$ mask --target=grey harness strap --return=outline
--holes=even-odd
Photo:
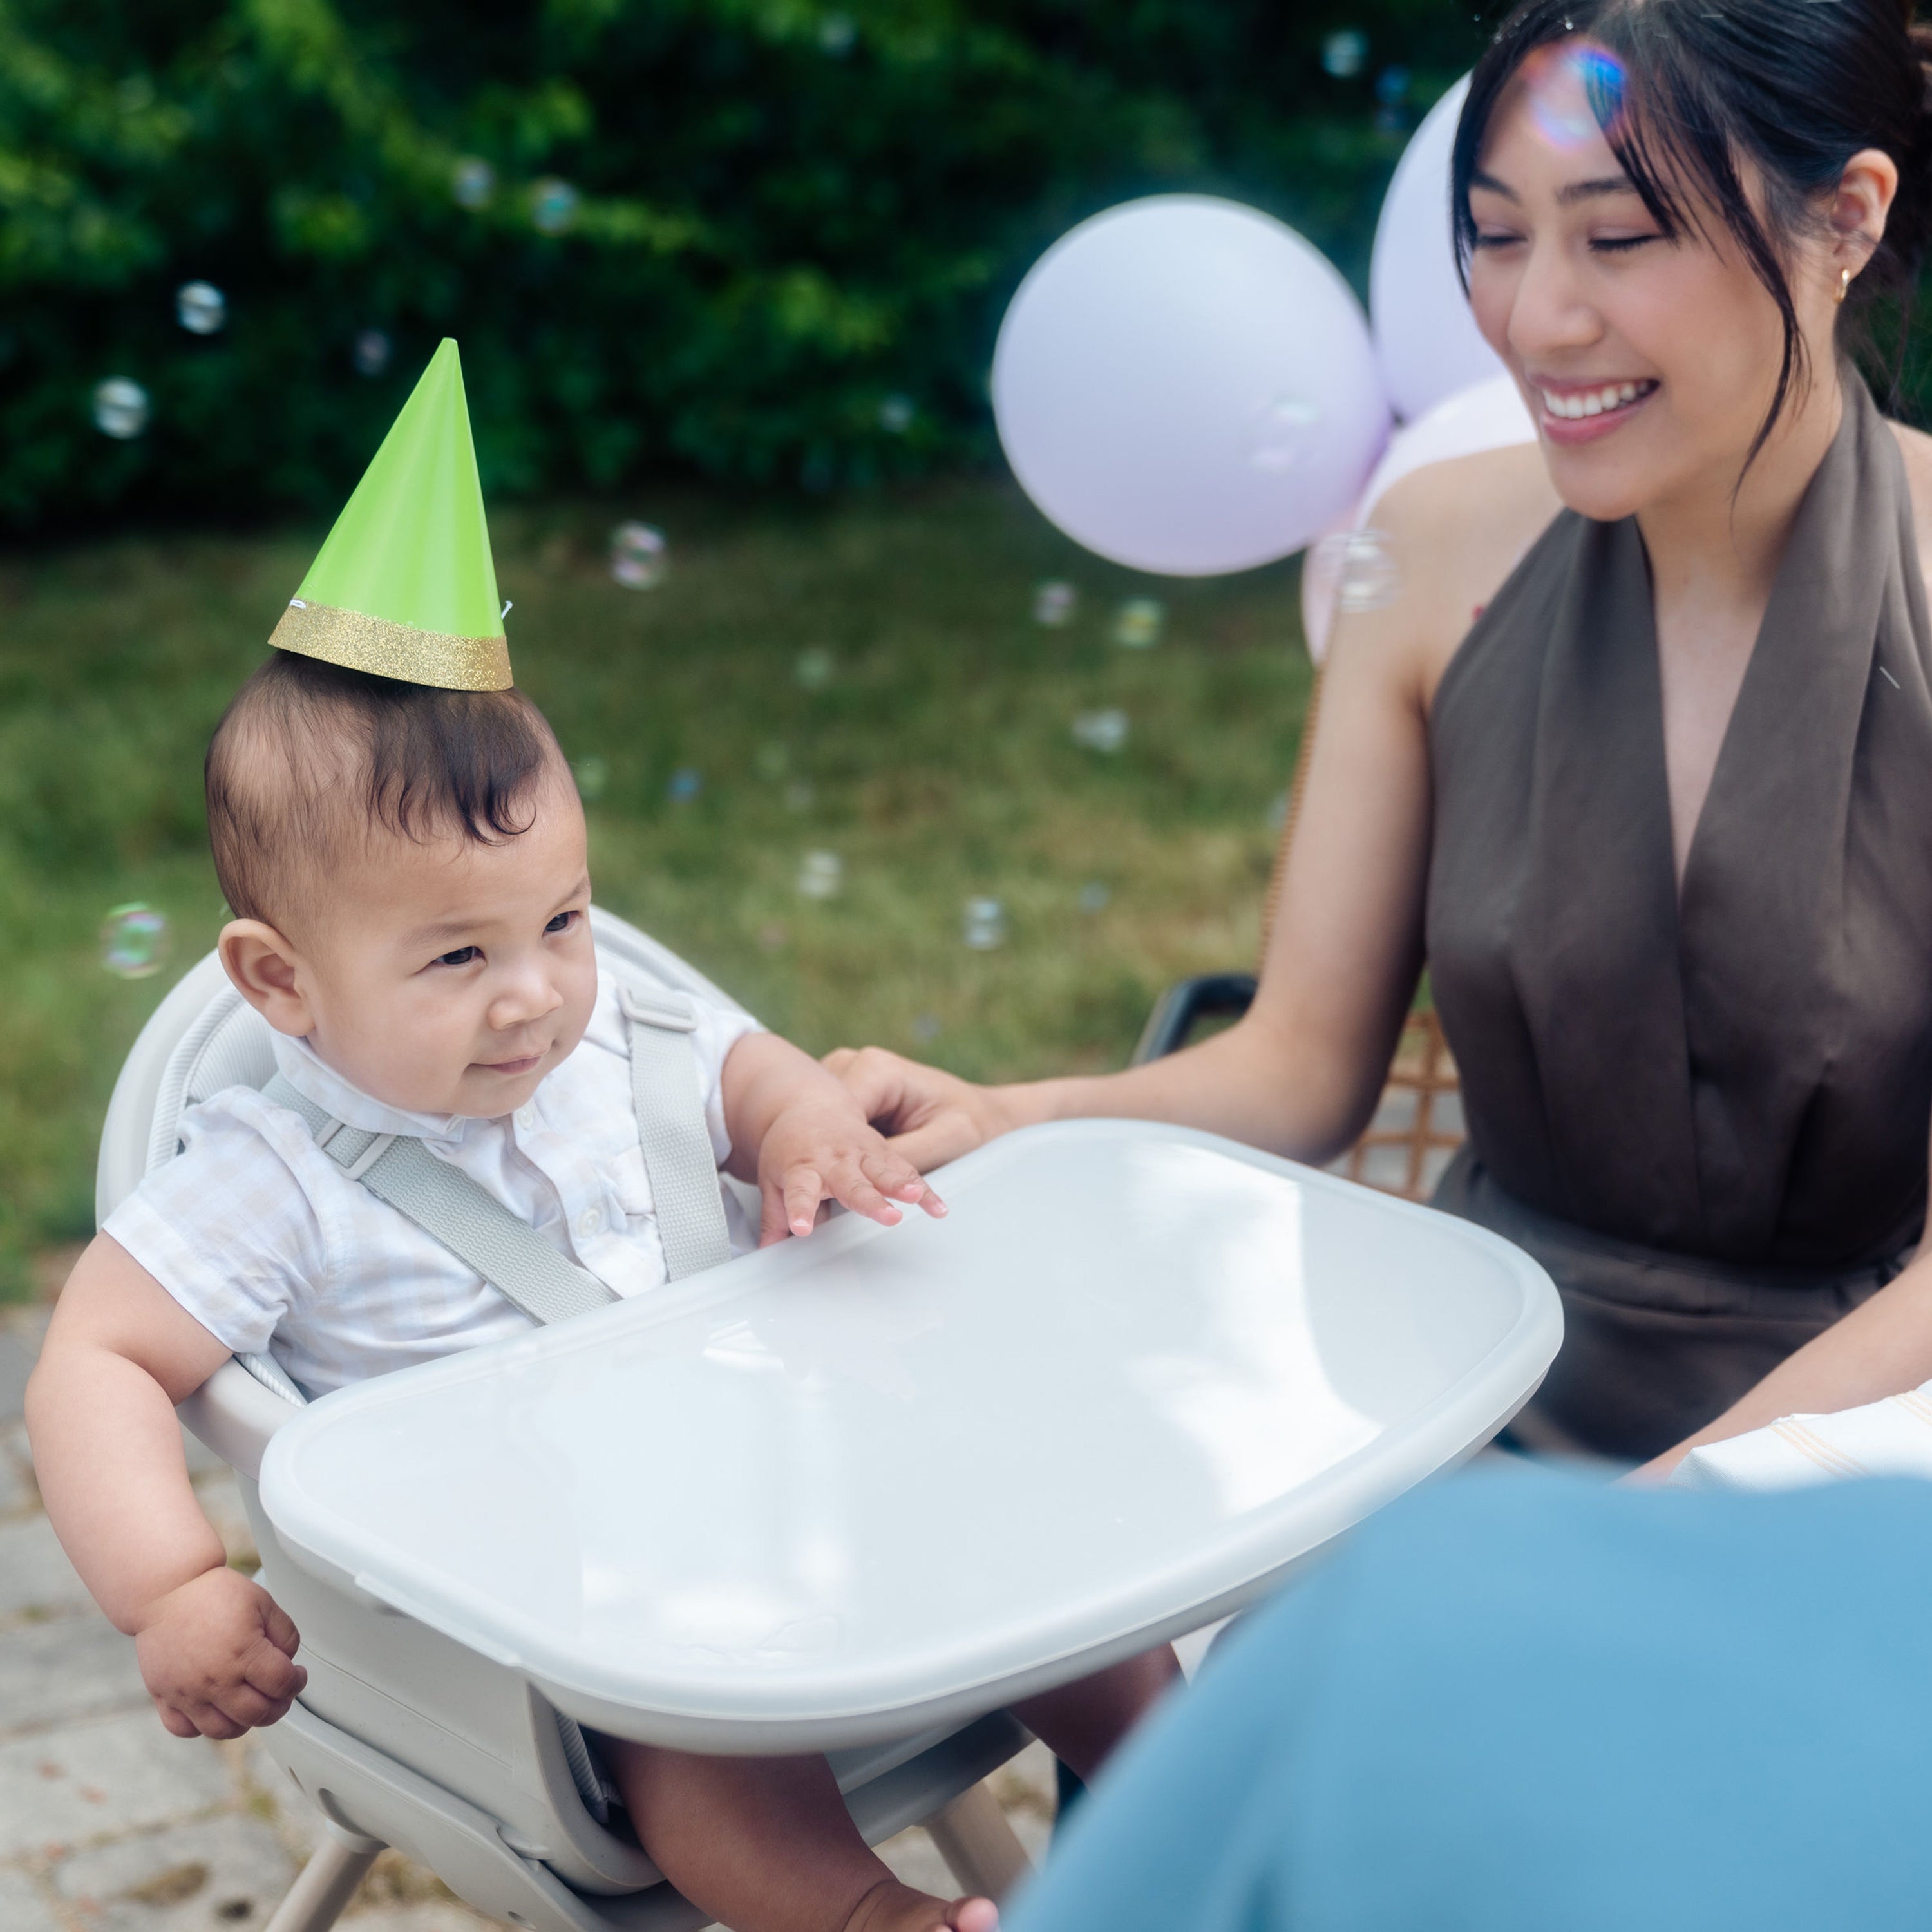
[[[634,1105],[669,1280],[675,1281],[729,1259],[729,1235],[691,1036],[698,1023],[694,1003],[683,994],[620,983],[618,999],[628,1023]]]
[[[380,1136],[336,1121],[278,1074],[264,1088],[265,1097],[298,1114],[308,1122],[320,1148],[346,1174],[398,1209],[478,1273],[517,1307],[541,1325],[567,1318],[617,1298],[598,1278],[574,1264],[467,1175],[428,1152],[419,1140],[402,1136]]]
[[[617,1298],[596,1276],[573,1262],[473,1180],[408,1136],[380,1135],[336,1120],[278,1073],[263,1089],[265,1097],[297,1113],[341,1171],[398,1210],[476,1270],[532,1320],[544,1326],[608,1304]],[[619,985],[619,999],[626,1022],[634,1108],[669,1279],[676,1280],[730,1258],[729,1235],[691,1036],[698,1023],[694,1002],[680,992]]]

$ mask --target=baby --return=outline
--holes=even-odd
[[[568,770],[544,718],[520,692],[429,688],[278,650],[242,689],[214,735],[206,773],[214,862],[230,908],[218,952],[232,983],[272,1028],[280,1078],[321,1113],[374,1133],[413,1135],[620,1297],[647,1292],[668,1274],[635,1117],[622,1014],[592,948],[585,824]],[[116,1210],[75,1268],[57,1306],[28,1400],[36,1471],[60,1539],[104,1612],[135,1640],[143,1678],[164,1725],[177,1736],[230,1738],[280,1719],[304,1687],[296,1628],[262,1587],[230,1568],[189,1484],[172,1409],[232,1353],[269,1352],[310,1394],[526,1330],[529,1319],[454,1255],[334,1162],[300,1112],[252,1089],[230,1088],[183,1115],[182,1150]],[[606,1739],[601,1744],[644,1848],[686,1897],[741,1932],[991,1928],[995,1909],[984,1898],[942,1901],[898,1883],[854,1830],[823,1759],[712,1759]],[[739,1015],[699,1003],[693,1043],[715,1159],[761,1196],[760,1244],[808,1234],[830,1201],[890,1225],[909,1206],[945,1212],[918,1172],[890,1150],[838,1082],[805,1054]],[[1172,1675],[1165,1650],[1028,1702],[1018,1714],[1083,1776],[1092,1772]]]

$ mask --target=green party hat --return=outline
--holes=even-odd
[[[509,688],[512,680],[456,342],[444,339],[392,428],[271,637],[275,647],[400,681],[452,689],[488,691]]]

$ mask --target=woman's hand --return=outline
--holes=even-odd
[[[879,1047],[836,1049],[824,1057],[824,1064],[842,1080],[869,1120],[891,1138],[892,1149],[924,1173],[1026,1122],[1006,1090],[981,1087]]]

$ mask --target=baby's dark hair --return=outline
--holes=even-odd
[[[292,911],[310,911],[329,868],[362,850],[378,830],[419,842],[454,833],[481,844],[499,843],[526,832],[536,818],[536,794],[546,775],[561,776],[566,768],[551,730],[535,704],[517,689],[478,694],[420,686],[362,673],[278,650],[244,683],[217,726],[204,765],[207,812],[215,872],[234,914],[280,925]]]
[[[1900,183],[1881,245],[1852,284],[1842,321],[1854,325],[1881,293],[1909,306],[1932,228],[1932,119],[1928,119],[1927,29],[1913,25],[1913,0],[1525,0],[1510,13],[1474,69],[1456,133],[1452,171],[1451,214],[1464,278],[1477,234],[1468,198],[1492,112],[1509,80],[1536,50],[1574,39],[1608,56],[1580,64],[1588,100],[1610,146],[1660,228],[1672,237],[1696,229],[1697,214],[1682,199],[1684,189],[1703,195],[1778,309],[1783,326],[1783,359],[1772,402],[1749,454],[1754,458],[1808,370],[1787,273],[1794,242],[1816,228],[1815,198],[1835,186],[1852,156],[1867,147],[1884,152],[1899,168]],[[1740,170],[1751,165],[1763,184],[1763,207],[1754,207]]]

